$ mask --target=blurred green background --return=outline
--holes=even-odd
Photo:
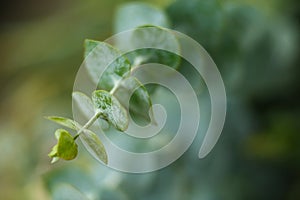
[[[120,173],[109,169],[93,160],[81,147],[79,157],[74,161],[51,165],[47,154],[55,142],[53,135],[56,125],[43,119],[44,115],[58,115],[72,118],[71,97],[74,78],[83,58],[83,42],[85,38],[104,40],[113,34],[114,16],[117,6],[130,1],[114,0],[60,0],[47,1],[27,0],[1,1],[0,23],[1,63],[0,72],[0,199],[9,200],[28,199],[32,200],[51,199],[160,199],[231,200],[252,199],[267,200],[300,200],[300,105],[300,68],[299,43],[300,19],[299,0],[271,0],[267,1],[251,0],[159,0],[145,1],[161,9],[169,19],[171,28],[183,32],[198,41],[210,54],[219,68],[224,80],[227,92],[228,107],[226,123],[221,137],[215,148],[208,157],[202,160],[197,160],[197,151],[199,147],[196,143],[177,161],[168,167],[156,172],[140,175]],[[183,73],[190,74],[181,68]]]

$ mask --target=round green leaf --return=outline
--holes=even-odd
[[[70,160],[74,159],[77,155],[78,151],[78,147],[74,140],[73,136],[70,133],[63,129],[58,129],[57,131],[56,129],[55,135],[58,140],[58,144],[53,147],[51,152],[47,155],[49,155],[49,157],[53,158],[52,162],[58,161],[56,160],[59,158],[61,158],[65,160]]]
[[[118,88],[115,93],[115,95],[123,106],[128,109],[130,113],[133,118],[134,119],[142,123],[147,123],[151,122],[151,116],[153,116],[152,105],[152,103],[149,95],[147,90],[146,89],[139,80],[134,77],[128,77],[121,82]]]
[[[146,25],[148,26],[141,26],[136,28],[130,38],[130,44],[133,48],[137,50],[131,52],[126,55],[134,66],[147,63],[160,63],[171,67],[177,69],[180,63],[180,56],[176,55],[180,53],[180,46],[178,40],[173,33],[166,29],[158,26]]]
[[[95,90],[92,95],[92,99],[96,112],[100,112],[100,117],[106,120],[111,124],[117,129],[121,131],[125,131],[127,129],[128,125],[128,119],[127,112],[125,109],[115,97],[108,92],[103,90]]]
[[[122,56],[121,52],[120,52],[107,43],[91,40],[85,40],[85,64],[88,72],[93,82],[98,84],[99,88],[110,91],[118,81],[122,79],[122,77],[129,73],[131,68],[131,65],[129,61],[126,57]]]
[[[95,110],[92,101],[88,96],[83,93],[77,91],[72,93],[73,100],[74,100],[83,116],[83,118],[82,120],[86,122],[91,118],[92,118],[95,113]],[[109,128],[109,124],[105,120],[101,119],[97,119],[100,124],[102,129],[104,130]]]

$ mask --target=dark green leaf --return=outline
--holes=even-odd
[[[131,48],[138,49],[131,52],[126,55],[134,66],[146,63],[160,63],[171,67],[177,69],[180,63],[180,56],[176,55],[180,53],[180,48],[178,40],[172,32],[166,29],[161,27],[147,25],[149,26],[145,26],[139,27],[135,30],[131,36],[130,41]]]
[[[151,116],[153,116],[153,112],[151,107],[152,105],[150,97],[145,87],[134,77],[130,77],[123,80],[118,88],[115,93],[115,95],[119,100],[122,105],[132,114],[133,119],[139,120],[141,117],[147,123],[151,122]]]
[[[85,63],[89,74],[93,82],[98,84],[99,88],[106,90],[111,90],[118,81],[122,79],[123,76],[129,74],[131,67],[129,60],[125,57],[118,51],[110,45],[106,43],[92,40],[85,40],[85,59],[86,57]]]
[[[115,97],[108,92],[103,90],[95,90],[92,95],[92,99],[96,112],[100,112],[101,113],[100,117],[106,120],[116,128],[121,131],[123,131],[127,129],[128,125],[128,118],[127,113],[125,109],[119,102]]]

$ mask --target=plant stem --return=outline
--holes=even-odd
[[[129,74],[130,76],[133,72],[135,70],[140,66],[138,65],[132,65],[134,66],[130,68],[132,69],[126,74],[121,77],[121,78],[114,86],[110,91],[110,94],[113,95],[116,91],[124,79],[128,77]]]
[[[110,93],[112,95],[115,93],[118,88],[120,84],[123,79],[123,76],[114,86],[111,90]]]
[[[84,126],[80,128],[76,135],[75,134],[74,139],[75,141],[78,137],[84,130],[85,129],[89,128],[99,117],[101,113],[100,112],[96,112],[93,116],[93,117],[89,119],[89,120]]]

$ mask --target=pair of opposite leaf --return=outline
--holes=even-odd
[[[151,101],[148,93],[145,87],[134,77],[130,76],[131,72],[131,65],[127,58],[111,46],[105,43],[91,40],[85,40],[85,63],[92,81],[100,80],[97,85],[100,90],[95,90],[92,95],[91,99],[83,93],[74,92],[73,97],[82,111],[90,120],[94,117],[94,121],[99,118],[104,120],[120,131],[124,131],[128,128],[129,118],[126,109],[134,116],[142,117],[148,122],[152,120],[148,114],[149,110],[151,116]],[[53,148],[49,155],[52,159],[52,163],[58,161],[60,158],[66,160],[71,160],[76,157],[78,152],[75,140],[80,136],[82,142],[89,152],[98,160],[107,164],[108,160],[104,146],[96,134],[91,131],[87,127],[79,125],[76,121],[66,118],[53,116],[47,118],[59,124],[76,131],[77,135],[73,136],[67,131],[63,129],[58,129],[55,133],[58,142]],[[132,99],[133,104],[129,105],[129,101]],[[104,71],[105,66],[109,67]],[[102,74],[101,78],[98,74]]]
[[[92,155],[98,160],[104,162],[106,165],[108,161],[106,152],[104,147],[102,143],[96,134],[91,131],[87,129],[82,130],[82,127],[78,123],[73,120],[67,118],[54,116],[50,116],[46,118],[59,124],[64,126],[77,132],[81,130],[84,131],[79,135],[86,146]],[[52,159],[51,163],[57,162],[60,158],[64,160],[71,160],[77,157],[78,151],[78,147],[75,141],[78,135],[73,136],[67,131],[63,129],[59,129],[55,131],[55,136],[58,141],[58,143],[53,147],[51,151],[48,155]]]

